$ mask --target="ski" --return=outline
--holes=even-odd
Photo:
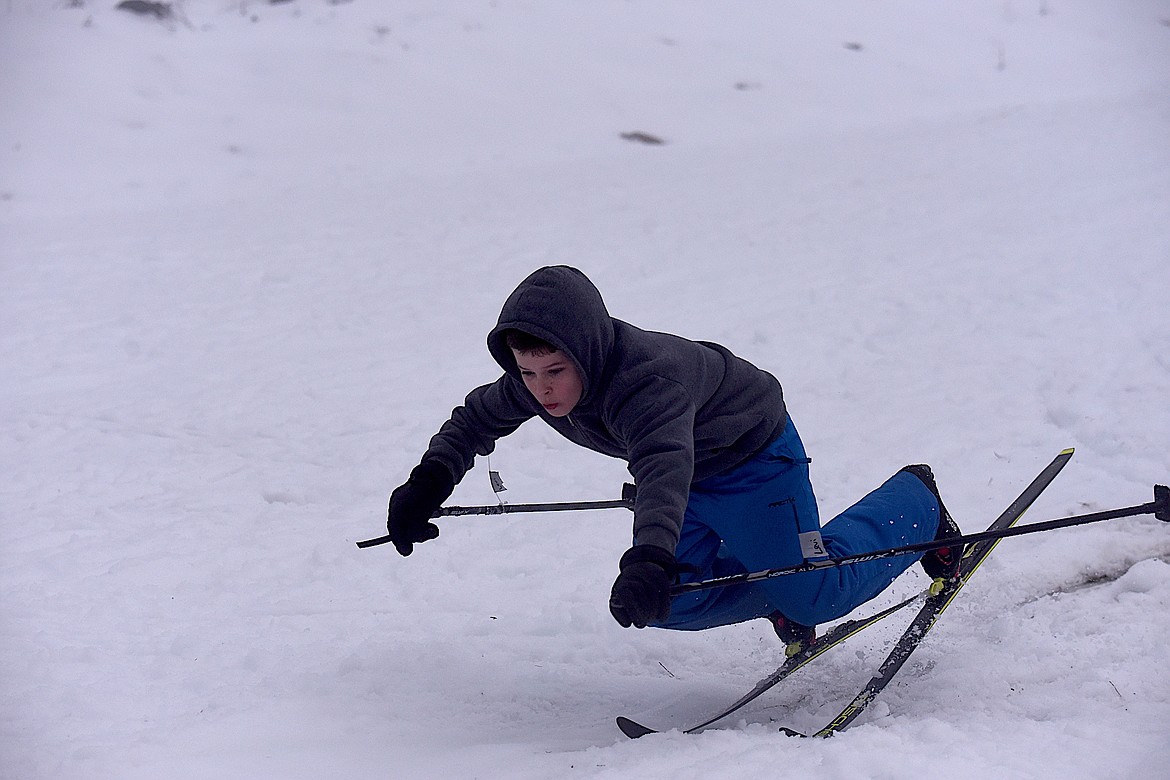
[[[759,681],[749,692],[729,706],[694,726],[684,729],[683,733],[695,733],[737,711],[824,653],[865,629],[910,605],[922,601],[926,602],[910,627],[897,644],[903,645],[913,629],[919,628],[926,614],[936,617],[946,606],[965,580],[999,540],[995,539],[975,543],[968,550],[961,565],[960,576],[938,592],[935,582],[923,591],[868,617],[846,621],[835,626],[828,632],[784,661],[777,669]],[[987,530],[994,531],[1008,528],[1017,521],[1071,458],[1073,451],[1069,449],[1060,453]],[[626,717],[619,716],[616,723],[625,736],[633,739],[660,732]],[[837,731],[854,718],[868,703],[867,699],[860,709],[847,708],[843,714],[849,719],[832,729]],[[904,656],[896,667],[888,668],[889,660],[882,667],[875,680],[886,670],[891,678],[904,661]],[[871,693],[870,700],[884,687],[884,683]],[[861,697],[860,693],[850,704],[856,704]],[[863,693],[875,684],[872,680]],[[799,734],[785,729],[785,733]],[[973,560],[978,553],[979,561]]]
[[[868,617],[846,621],[836,625],[829,631],[785,660],[781,666],[758,682],[749,692],[729,706],[694,726],[684,729],[684,733],[695,733],[737,711],[828,650],[881,620],[910,605],[926,598],[931,594],[928,588],[896,604]],[[618,728],[628,737],[634,739],[660,731],[646,726],[626,717],[618,716],[617,721]]]
[[[946,583],[942,591],[928,599],[890,652],[873,677],[862,689],[828,725],[811,735],[781,727],[781,732],[791,736],[806,736],[828,737],[845,728],[857,718],[888,684],[933,627],[940,616],[998,543],[998,538],[974,544],[963,555],[958,576]],[[1012,527],[1064,467],[1073,455],[1073,448],[1062,451],[987,529],[993,531]]]

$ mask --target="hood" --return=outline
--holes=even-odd
[[[614,343],[614,325],[598,290],[582,272],[569,266],[548,266],[533,272],[516,288],[503,305],[497,324],[488,335],[487,341],[489,352],[505,372],[519,379],[519,373],[511,350],[505,342],[503,334],[506,330],[517,329],[548,342],[564,352],[577,366],[583,381],[583,400],[587,400],[602,377]]]

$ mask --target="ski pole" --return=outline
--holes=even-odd
[[[994,531],[981,532],[835,558],[808,560],[801,564],[733,575],[677,585],[670,590],[671,596],[739,584],[749,583],[771,578],[882,559],[961,544],[965,546],[976,543],[1145,514],[1154,514],[1158,520],[1170,523],[1170,488],[1163,485],[1154,485],[1154,501],[1144,504],[1041,522]]]
[[[485,505],[481,506],[460,506],[442,507],[432,513],[432,517],[459,516],[476,514],[489,515],[535,512],[573,511],[622,508],[633,510],[636,493],[635,484],[625,483],[622,489],[622,498],[614,500],[571,502]],[[357,542],[359,548],[366,548],[391,542],[389,535]]]

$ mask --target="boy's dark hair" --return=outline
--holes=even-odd
[[[544,340],[522,331],[515,329],[509,329],[504,332],[504,341],[509,348],[524,353],[547,353],[558,352],[557,347]]]

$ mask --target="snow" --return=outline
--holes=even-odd
[[[599,284],[614,314],[646,327],[719,341],[778,375],[809,449],[822,513],[829,518],[907,462],[931,462],[949,507],[966,530],[982,529],[1062,447],[1078,453],[1026,519],[1038,520],[1151,501],[1151,485],[1170,480],[1170,6],[1161,0],[972,0],[968,2],[524,2],[184,0],[170,23],[136,17],[107,2],[10,0],[0,7],[0,714],[2,778],[748,778],[1164,778],[1170,754],[1170,528],[1147,516],[1005,540],[895,681],[849,731],[825,742],[783,738],[776,728],[822,726],[878,665],[900,619],[847,643],[711,731],[625,740],[612,721],[620,713],[663,728],[688,725],[737,697],[780,662],[781,648],[762,622],[696,633],[621,630],[605,603],[630,527],[626,511],[452,519],[409,559],[353,542],[382,533],[386,499],[463,393],[497,374],[482,343],[507,292],[534,267],[558,261],[580,266]],[[513,503],[616,498],[625,465],[573,447],[536,422],[503,441],[492,458]],[[482,462],[457,489],[452,504],[494,503]],[[863,612],[919,589],[925,577],[915,569]],[[620,139],[635,130],[665,139],[656,147]]]

